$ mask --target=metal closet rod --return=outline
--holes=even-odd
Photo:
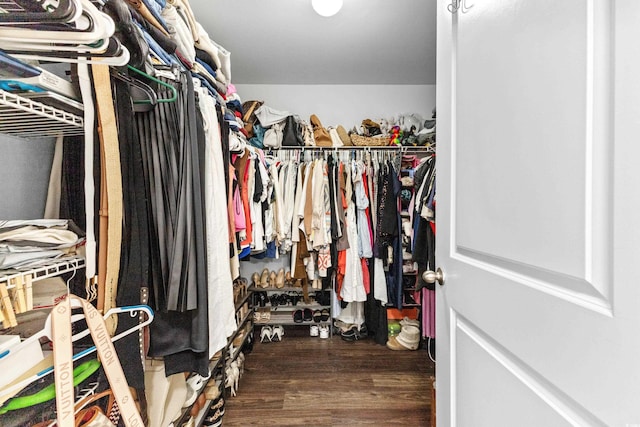
[[[352,146],[330,147],[319,147],[315,146],[311,147],[301,147],[285,146],[287,147],[269,148],[264,147],[263,151],[276,151],[280,150],[291,151],[321,151],[321,152],[338,150],[342,151],[349,150],[374,151],[380,150],[383,151],[417,152],[435,152],[435,146],[424,147],[420,146]]]

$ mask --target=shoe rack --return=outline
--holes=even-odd
[[[321,322],[330,322],[332,318],[330,298],[326,305],[318,301],[317,292],[324,292],[320,289],[309,289],[307,302],[304,299],[304,292],[303,288],[297,287],[284,287],[280,288],[270,287],[265,288],[255,288],[253,301],[254,307],[254,323],[256,326],[265,325],[285,325],[289,326],[308,325],[314,324],[313,316],[319,314],[327,319]],[[302,312],[302,318],[294,316],[297,312]],[[312,316],[305,316],[305,310]]]
[[[254,306],[252,302],[252,298],[255,290],[254,286],[250,285],[245,278],[239,278],[234,283],[234,294],[235,312],[237,328],[235,333],[229,338],[227,347],[228,351],[228,358],[232,361],[236,360],[240,351],[245,343],[248,339],[253,330]]]
[[[196,401],[204,396],[204,403],[193,405],[183,409],[182,415],[172,424],[176,426],[191,426],[198,427],[202,425],[211,408],[221,397],[226,398],[233,393],[224,386],[230,382],[237,385],[244,360],[243,348],[251,343],[253,336],[253,309],[252,298],[254,290],[245,279],[240,278],[233,282],[234,300],[237,329],[228,339],[226,347],[218,352],[210,361],[209,366],[211,375],[207,384],[200,389]],[[238,376],[230,379],[233,375]]]

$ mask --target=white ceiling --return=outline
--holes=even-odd
[[[344,6],[338,14],[329,18],[321,17],[313,11],[310,0],[189,0],[196,17],[212,38],[231,52],[232,82],[240,84],[435,84],[436,38],[435,0],[344,0]]]

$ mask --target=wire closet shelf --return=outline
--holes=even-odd
[[[66,136],[83,135],[83,118],[79,116],[52,106],[28,99],[16,94],[0,89],[0,133],[30,138],[47,137],[54,137],[62,134]]]

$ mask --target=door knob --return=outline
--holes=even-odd
[[[444,274],[443,272],[439,267],[435,272],[430,270],[424,271],[422,274],[422,278],[425,282],[430,283],[434,283],[437,281],[439,285],[444,285]]]

